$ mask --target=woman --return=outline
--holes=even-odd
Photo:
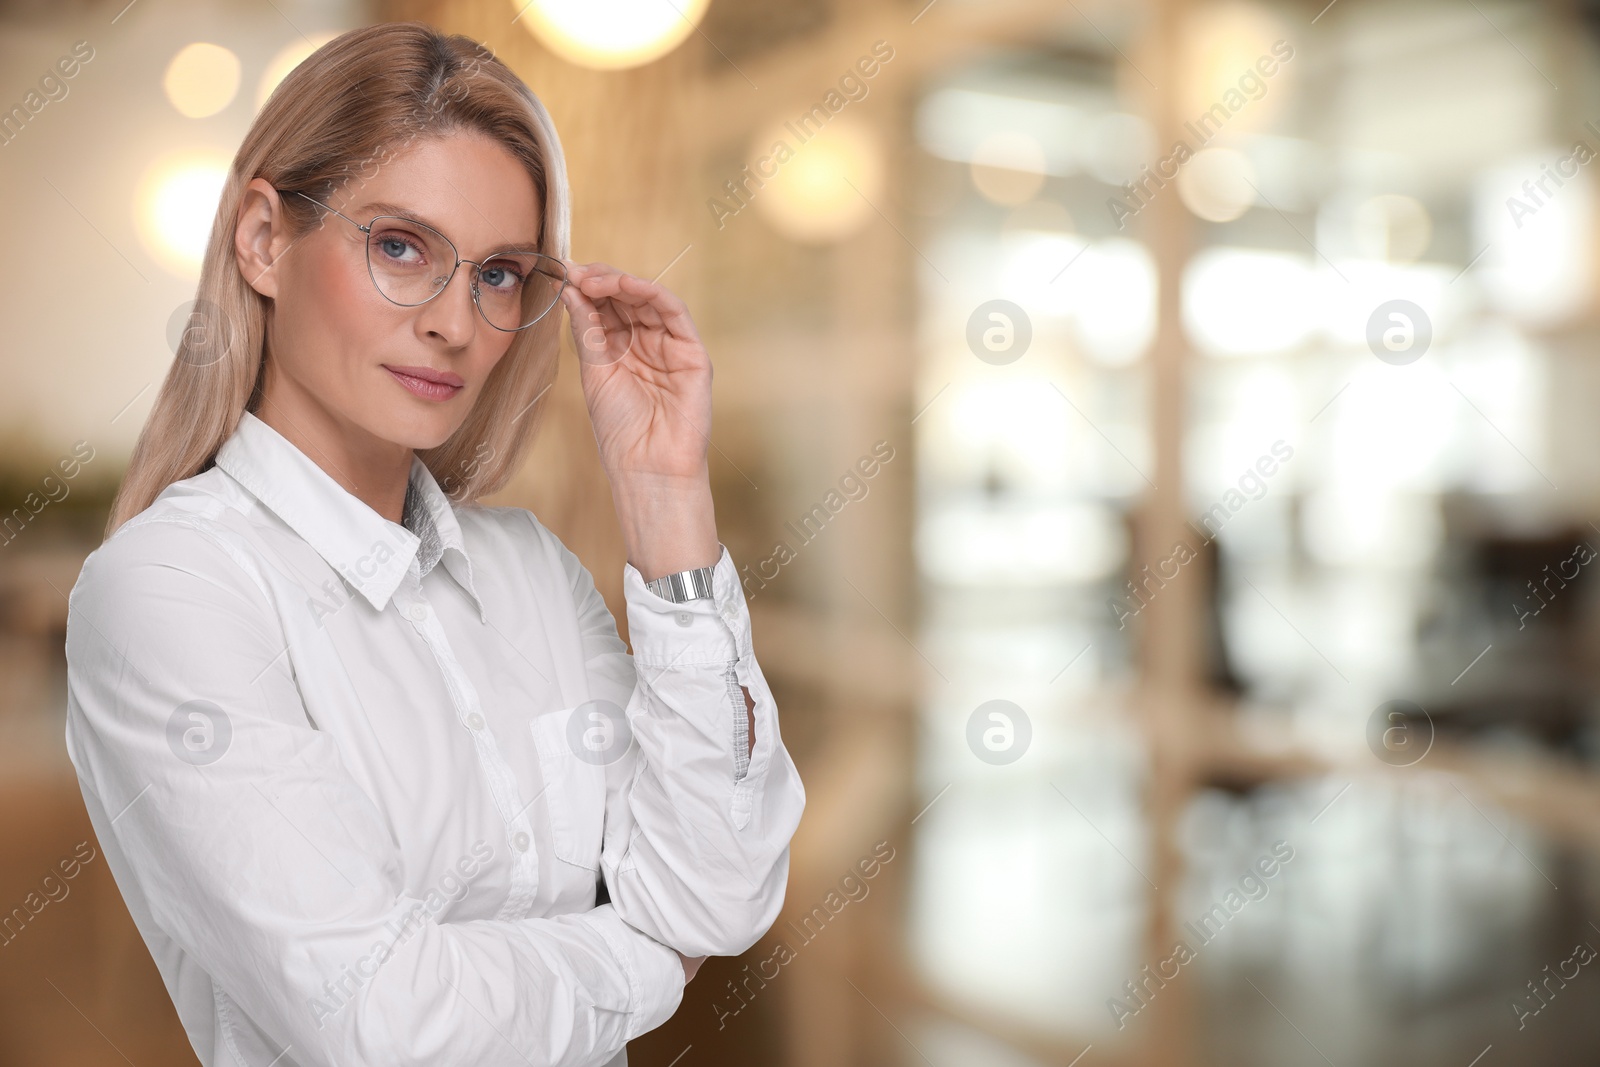
[[[413,23],[370,26],[332,40],[288,76],[261,111],[232,164],[199,283],[197,313],[135,449],[102,545],[89,557],[69,600],[67,742],[99,842],[204,1065],[626,1064],[624,1043],[668,1019],[703,956],[740,954],[776,920],[805,796],[758,665],[734,566],[716,535],[707,468],[711,366],[683,304],[664,288],[604,265],[569,262],[569,185],[547,110],[481,45]],[[583,389],[627,548],[624,582],[633,656],[580,561],[527,510],[474,503],[503,485],[524,456],[558,357],[560,303],[571,317]]]

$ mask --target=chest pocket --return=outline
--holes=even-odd
[[[606,786],[605,769],[615,737],[610,719],[593,708],[595,702],[536,716],[531,723],[545,783],[546,797],[553,827],[554,853],[562,860],[598,872],[601,849]]]

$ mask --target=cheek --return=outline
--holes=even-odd
[[[483,349],[480,355],[475,359],[471,379],[475,381],[479,390],[483,388],[489,376],[502,360],[511,358],[511,350],[514,340],[496,343],[492,340]]]
[[[299,294],[311,317],[322,327],[341,333],[363,331],[368,328],[382,299],[375,289],[362,261],[349,255],[345,248],[319,249],[319,255],[311,258],[306,280],[308,286]]]
[[[393,328],[393,322],[384,322],[383,310],[389,307],[374,288],[362,260],[352,257],[348,249],[334,246],[317,248],[299,264],[290,296],[279,310],[285,314],[278,327],[284,342],[281,358],[299,379],[328,386],[359,374],[359,356]],[[302,364],[295,359],[295,352],[316,353],[317,358]]]

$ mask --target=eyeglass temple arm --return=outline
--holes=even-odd
[[[370,226],[358,223],[338,210],[298,190],[274,189],[282,194],[298,195],[337,215],[356,226],[365,233],[370,231]]]

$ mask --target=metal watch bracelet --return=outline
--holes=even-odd
[[[713,597],[712,582],[713,567],[702,567],[666,575],[645,583],[650,590],[663,598],[676,603]]]

